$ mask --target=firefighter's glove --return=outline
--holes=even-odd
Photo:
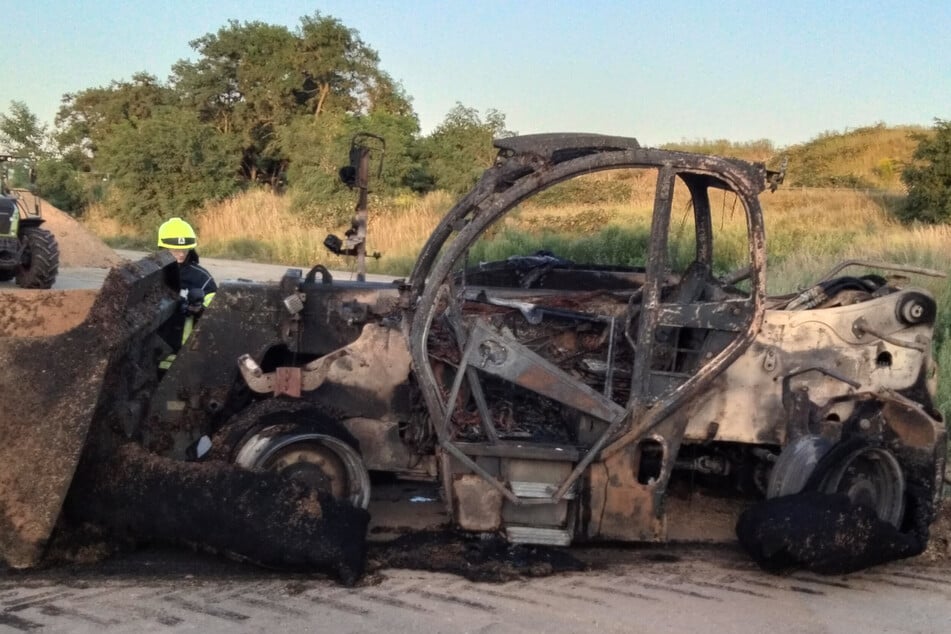
[[[179,304],[180,312],[187,315],[199,315],[204,309],[204,302],[205,294],[203,289],[195,289],[182,290],[182,297]]]

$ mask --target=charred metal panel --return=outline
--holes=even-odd
[[[356,417],[346,419],[341,422],[359,443],[362,458],[367,469],[390,472],[398,474],[423,475],[430,477],[436,477],[435,458],[431,453],[422,456],[405,443],[400,433],[400,422]]]
[[[851,305],[805,311],[767,310],[763,327],[756,340],[715,382],[712,387],[686,406],[691,421],[685,435],[692,440],[705,440],[709,422],[718,422],[717,440],[782,444],[785,440],[785,415],[781,398],[782,378],[788,374],[812,367],[826,368],[857,383],[859,387],[851,388],[838,379],[818,371],[806,372],[792,379],[793,389],[808,391],[810,400],[821,406],[833,398],[846,393],[909,389],[917,383],[923,367],[930,365],[931,327],[926,324],[910,326],[901,322],[899,307],[907,304],[906,291]],[[838,420],[846,420],[854,409],[854,402],[842,401],[825,414]],[[867,332],[856,333],[852,326],[863,318],[886,341]]]
[[[920,405],[894,395],[898,398],[888,399],[883,406],[882,415],[889,427],[893,430],[903,446],[915,449],[922,449],[930,451],[937,446],[945,430],[943,423],[925,412]]]
[[[614,453],[605,461],[592,463],[587,480],[589,506],[584,515],[586,519],[585,534],[590,539],[633,541],[663,541],[666,536],[666,522],[662,510],[655,505],[655,484],[640,484],[637,478],[640,462],[640,453],[636,445],[630,445]]]
[[[727,301],[684,304],[668,304],[660,307],[659,324],[667,326],[675,326],[737,332],[745,330],[750,322],[753,312],[753,304],[748,300],[727,300]]]
[[[331,284],[320,284],[304,285],[302,292],[304,299],[304,309],[300,316],[301,330],[300,351],[314,355],[323,355],[348,344],[359,337],[364,325],[397,313],[398,289],[394,284],[338,282]]]
[[[499,490],[488,483],[480,476],[473,474],[454,474],[451,479],[453,516],[460,527],[466,530],[481,532],[497,531],[502,525],[501,513],[503,497]]]

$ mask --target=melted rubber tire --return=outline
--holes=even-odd
[[[356,582],[364,572],[368,513],[274,472],[252,472],[216,461],[186,462],[155,456],[134,443],[127,443],[110,456],[88,456],[80,463],[64,511],[73,522],[88,522],[103,527],[120,538],[196,545],[261,565],[302,571],[327,570],[348,586]]]
[[[923,536],[913,532],[903,533],[889,523],[880,519],[872,508],[854,504],[845,493],[806,492],[765,500],[750,507],[741,514],[736,526],[738,541],[762,569],[779,574],[794,569],[804,569],[823,574],[845,574],[883,563],[917,555],[927,546],[927,531]]]
[[[31,227],[23,230],[22,237],[24,244],[24,258],[16,272],[16,282],[19,287],[31,289],[50,289],[55,282],[58,273],[59,255],[58,245],[52,233],[44,229],[36,227]]]

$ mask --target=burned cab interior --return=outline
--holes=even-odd
[[[435,253],[425,281],[423,327],[414,329],[414,354],[426,359],[418,372],[441,446],[468,471],[492,483],[506,501],[502,508],[526,503],[524,496],[535,496],[534,504],[558,503],[571,496],[588,465],[619,443],[636,445],[638,481],[662,493],[676,460],[686,421],[669,415],[686,399],[697,392],[748,343],[761,316],[765,287],[762,277],[762,236],[755,196],[736,195],[749,185],[740,172],[731,183],[729,170],[718,164],[716,171],[689,155],[640,149],[635,142],[624,153],[611,152],[614,164],[600,165],[598,150],[582,147],[546,158],[552,163],[542,170],[533,165],[498,170],[498,182],[480,182],[489,195],[460,202],[434,235],[442,241],[426,247]],[[506,218],[539,212],[520,187],[529,175],[549,180],[554,189],[577,177],[596,190],[602,182],[631,183],[643,198],[644,183],[654,183],[653,195],[632,218],[607,218],[642,248],[618,249],[614,244],[590,250],[591,262],[546,246],[543,232],[541,248],[492,261],[484,256],[500,250],[494,243],[506,239]],[[748,241],[733,258],[717,255],[711,208],[748,217]],[[596,204],[577,213],[604,213]],[[510,539],[518,540],[506,521]]]

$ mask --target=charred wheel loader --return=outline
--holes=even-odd
[[[770,504],[805,499],[868,521],[846,521],[830,512],[816,530],[854,530],[857,524],[889,533],[895,557],[920,552],[941,497],[947,442],[945,425],[935,407],[936,369],[931,356],[937,304],[929,291],[907,286],[908,273],[941,274],[887,263],[846,262],[802,292],[784,296],[767,295],[765,230],[759,195],[782,178],[759,163],[643,147],[635,139],[583,134],[548,134],[497,140],[498,159],[434,229],[409,278],[391,283],[337,281],[326,268],[290,269],[278,283],[224,282],[201,322],[159,383],[150,357],[162,303],[175,294],[168,261],[156,257],[115,270],[86,321],[55,339],[11,342],[0,348],[0,363],[28,375],[43,395],[5,420],[8,438],[0,447],[0,552],[6,560],[29,566],[37,562],[63,508],[109,479],[108,493],[140,505],[137,527],[148,532],[148,505],[161,504],[164,517],[179,512],[164,501],[129,499],[117,489],[142,477],[144,458],[107,478],[98,466],[128,452],[171,466],[160,490],[169,495],[213,468],[273,487],[318,491],[314,501],[331,509],[372,510],[374,473],[437,485],[450,521],[461,530],[505,536],[510,542],[562,546],[583,541],[734,540],[736,527],[750,509],[767,510],[754,529],[779,521]],[[509,213],[531,214],[525,201],[557,184],[603,172],[653,192],[642,204],[652,210],[640,244],[603,245],[612,262],[582,263],[546,251],[487,259]],[[744,219],[741,245],[718,239],[714,210],[731,209]],[[246,503],[242,535],[280,542],[285,525],[257,533]],[[216,547],[261,560],[260,541],[215,543]],[[38,454],[43,454],[43,476],[8,473]],[[338,511],[354,540],[364,519]],[[51,363],[53,353],[75,348],[77,364]],[[115,513],[101,494],[89,521]],[[231,509],[239,492],[225,485],[218,496]],[[0,398],[16,387],[0,376]],[[78,343],[98,336],[96,347]]]

